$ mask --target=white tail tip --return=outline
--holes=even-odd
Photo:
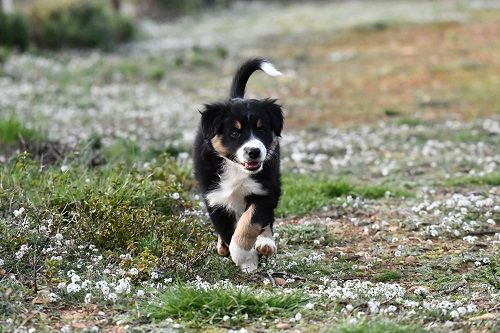
[[[267,74],[271,76],[279,76],[284,75],[274,67],[274,65],[268,62],[262,62],[260,66],[261,70],[265,72]]]

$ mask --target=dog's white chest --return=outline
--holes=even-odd
[[[251,178],[250,175],[242,171],[240,167],[229,162],[227,162],[221,175],[219,184],[217,188],[209,192],[206,196],[209,206],[214,207],[221,207],[235,213],[236,217],[239,218],[244,211],[246,207],[245,197],[251,194],[255,194],[262,195],[266,193],[260,184]]]

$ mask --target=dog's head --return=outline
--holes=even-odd
[[[283,113],[281,108],[273,99],[265,99],[261,100],[234,98],[225,103],[216,103],[207,105],[202,113],[201,128],[204,138],[210,142],[215,152],[224,158],[239,165],[245,173],[255,174],[262,170],[264,162],[272,156],[277,145],[283,126]]]

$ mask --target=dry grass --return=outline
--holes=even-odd
[[[500,96],[496,93],[500,88],[500,43],[497,36],[500,32],[499,11],[475,16],[479,21],[456,23],[440,23],[421,25],[382,25],[377,29],[356,29],[319,35],[301,42],[299,48],[297,39],[282,43],[272,56],[281,59],[294,57],[293,67],[297,72],[289,77],[280,93],[280,98],[285,101],[288,109],[287,121],[288,127],[301,127],[315,125],[343,126],[376,121],[394,116],[428,119],[468,119],[492,115],[500,111]]]

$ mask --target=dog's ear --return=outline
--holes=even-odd
[[[204,138],[209,140],[213,138],[221,129],[223,124],[223,119],[225,114],[228,110],[227,105],[220,103],[215,103],[211,104],[206,104],[203,111],[201,113],[201,127],[202,133]]]
[[[270,119],[271,125],[273,131],[276,136],[280,136],[283,128],[284,119],[283,112],[281,106],[276,103],[276,100],[270,99],[266,99],[264,102],[264,108],[263,108],[268,115]]]

